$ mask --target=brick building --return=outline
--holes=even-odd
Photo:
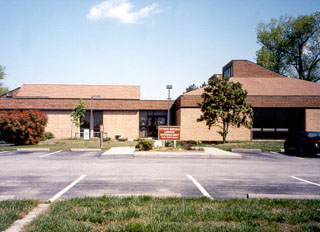
[[[84,101],[86,110],[84,124],[79,128],[73,128],[73,136],[79,136],[83,129],[90,129],[90,119],[91,101],[93,110],[94,132],[99,132],[99,126],[104,124],[104,130],[110,138],[114,138],[117,134],[123,138],[156,137],[156,125],[166,125],[167,121],[166,115],[168,106],[167,101],[163,100],[140,100],[140,86],[82,85],[30,84],[25,84],[21,87],[11,91],[0,98],[0,110],[8,110],[19,109],[23,110],[32,109],[44,111],[48,116],[48,124],[45,131],[52,131],[57,138],[65,138],[71,136],[71,129],[72,125],[70,116],[72,109],[76,106],[80,99]]]
[[[290,132],[299,131],[320,131],[320,85],[316,83],[283,76],[266,69],[258,65],[246,60],[233,60],[222,68],[222,74],[215,74],[210,78],[221,78],[225,76],[230,76],[230,81],[241,83],[244,89],[248,90],[247,102],[252,105],[254,112],[254,120],[252,129],[240,128],[231,128],[227,138],[231,140],[269,139],[286,138]],[[196,119],[200,116],[201,112],[197,105],[202,100],[201,97],[204,87],[181,95],[175,102],[174,107],[176,115],[176,124],[181,126],[181,140],[188,140],[192,139],[203,140],[221,140],[221,136],[216,131],[220,129],[214,126],[209,131],[204,122],[199,123]]]
[[[84,129],[89,128],[91,103],[92,101],[94,128],[95,133],[99,131],[99,125],[103,124],[105,132],[112,138],[119,134],[122,138],[157,137],[157,125],[167,125],[167,100],[140,100],[140,86],[81,85],[26,84],[0,97],[0,110],[21,109],[37,109],[45,112],[48,116],[48,124],[46,130],[54,133],[57,138],[71,137],[71,126],[70,115],[72,110],[82,98],[87,107],[84,122],[81,128],[72,128],[78,137]],[[215,74],[210,78],[221,78],[229,75],[231,81],[240,82],[248,92],[247,100],[253,107],[255,116],[252,129],[240,128],[230,128],[227,140],[243,140],[285,138],[291,131],[320,131],[320,84],[286,77],[270,71],[249,61],[243,60],[233,60],[222,68],[222,74]],[[197,105],[201,100],[202,88],[182,95],[176,99],[171,108],[172,115],[171,124],[181,125],[181,140],[221,140],[221,136],[216,132],[219,128],[213,127],[209,131],[204,122],[196,122],[201,112]]]

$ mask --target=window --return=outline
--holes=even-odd
[[[304,123],[305,117],[304,113],[304,109],[296,108],[253,108],[254,112],[253,129],[252,128],[253,134],[253,139],[264,139],[262,138],[270,139],[283,139],[287,137],[291,132],[302,131],[305,129]]]
[[[93,111],[93,122],[94,132],[100,132],[100,125],[103,124],[103,112],[101,111]],[[80,134],[82,137],[82,133],[84,129],[90,129],[90,111],[86,111],[85,113],[85,117],[86,118],[82,119],[83,124],[80,127]],[[94,135],[95,137],[98,136],[98,133],[95,133]]]
[[[223,77],[228,77],[226,76],[232,77],[233,75],[233,66],[230,66],[224,70],[223,73]]]

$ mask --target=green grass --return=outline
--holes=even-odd
[[[221,201],[213,200],[206,198],[155,198],[146,196],[122,198],[118,197],[105,197],[91,198],[93,197],[79,198],[57,202],[51,205],[50,210],[42,214],[27,227],[24,231],[60,231],[58,232],[87,231],[186,231],[305,231],[320,231],[320,201],[269,200],[267,199],[233,199]]]
[[[39,202],[34,200],[6,200],[4,201],[0,201],[0,231],[2,231],[6,229],[16,220],[20,219],[35,207],[37,206]]]
[[[24,145],[5,147],[0,147],[0,151],[16,150],[18,148],[49,148],[53,151],[64,150],[70,150],[70,148],[100,148],[100,142],[99,138],[93,138],[93,139],[86,141],[83,139],[54,139],[45,141],[40,143],[36,145]],[[103,141],[103,150],[107,150],[111,148],[111,147],[128,146],[135,146],[137,142],[135,141]]]
[[[231,149],[260,149],[264,152],[279,152],[283,147],[284,141],[231,141],[224,144],[220,143],[216,142],[217,143],[202,143],[196,146],[200,146],[215,147],[228,151],[231,151]]]

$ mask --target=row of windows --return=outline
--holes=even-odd
[[[265,139],[263,138],[272,139],[282,139],[288,137],[292,133],[299,131],[303,131],[305,128],[305,118],[304,109],[296,108],[283,109],[275,108],[253,108],[254,112],[253,129],[252,128],[253,134],[253,139]]]
[[[223,75],[223,77],[228,77],[226,76],[231,77],[233,76],[233,66],[232,66],[228,67],[228,68],[224,70]]]

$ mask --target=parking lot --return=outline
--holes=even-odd
[[[39,199],[43,201],[53,201],[76,197],[110,195],[119,195],[123,196],[132,195],[177,196],[191,197],[196,196],[207,196],[216,199],[224,199],[236,197],[243,198],[259,194],[290,196],[295,196],[305,198],[320,195],[320,158],[303,158],[274,153],[243,153],[243,159],[216,159],[174,158],[151,158],[113,159],[101,157],[101,152],[71,152],[67,151],[55,152],[42,152],[24,153],[23,152],[0,152],[0,199],[25,198]]]

